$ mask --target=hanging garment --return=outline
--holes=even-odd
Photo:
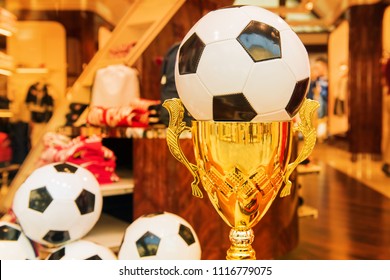
[[[25,102],[31,112],[31,121],[34,123],[45,123],[49,121],[52,116],[54,103],[52,96],[48,93],[48,87],[46,84],[42,84],[38,82],[39,83],[35,83],[29,87]]]
[[[119,65],[111,65],[96,71],[96,72],[92,89],[92,97],[90,105],[93,106],[97,106],[106,108],[113,107],[118,107],[130,104],[132,100],[140,97],[138,71],[135,69],[121,64]]]

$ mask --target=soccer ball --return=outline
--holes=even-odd
[[[102,196],[99,183],[91,172],[82,167],[68,163],[53,163],[41,167],[35,170],[19,188],[15,194],[13,205],[13,209],[18,221],[26,235],[35,242],[48,246],[59,246],[68,242],[81,238],[89,232],[99,219],[102,209]]]
[[[196,120],[235,121],[249,121],[253,122],[274,121],[289,121],[296,115],[304,100],[307,92],[310,78],[310,67],[308,55],[304,46],[296,34],[285,21],[275,14],[257,6],[233,6],[209,12],[195,24],[182,40],[175,65],[175,80],[179,96],[186,108]]]
[[[116,255],[108,248],[90,241],[84,240],[76,240],[76,241],[68,243],[63,246],[50,254],[47,258],[47,260],[117,260]]]
[[[19,225],[3,221],[0,221],[0,260],[24,260],[28,259],[30,260],[37,259],[37,255],[35,250],[31,242],[25,235],[22,231]]]
[[[142,216],[134,221],[126,230],[122,244],[118,255],[118,259],[123,260],[147,260],[151,259],[156,260],[172,259],[191,260],[199,260],[201,256],[201,250],[198,238],[194,230],[188,222],[179,216],[168,212],[161,212]]]

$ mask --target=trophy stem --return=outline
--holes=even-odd
[[[255,251],[251,245],[254,239],[254,234],[252,229],[242,229],[232,228],[230,232],[229,238],[232,244],[228,251],[227,250],[227,255],[226,260],[256,260]]]

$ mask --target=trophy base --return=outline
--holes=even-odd
[[[248,229],[242,230],[233,228],[230,232],[229,238],[232,244],[227,253],[226,260],[255,260],[256,256],[255,251],[251,245],[254,239],[254,234],[252,229]]]

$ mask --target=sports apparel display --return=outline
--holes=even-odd
[[[92,172],[100,184],[115,182],[119,180],[119,178],[115,172],[116,166],[116,157],[113,151],[104,146],[103,146],[101,137],[95,135],[88,137],[79,136],[72,139],[64,135],[48,132],[43,139],[45,148],[41,155],[38,165],[41,166],[55,162],[63,162],[65,161],[73,163],[83,167]]]
[[[111,65],[105,68],[99,69],[96,73],[92,90],[92,96],[87,118],[87,123],[96,126],[123,127],[146,127],[151,123],[155,122],[156,112],[153,108],[153,106],[159,105],[160,101],[141,99],[140,95],[138,73],[136,69],[128,67],[124,65]]]
[[[138,76],[138,72],[136,69],[128,67],[122,64],[117,65],[111,65],[96,71],[94,82],[92,89],[92,96],[90,105],[107,108],[114,107],[118,107],[129,104],[134,99],[140,97],[139,81]]]

